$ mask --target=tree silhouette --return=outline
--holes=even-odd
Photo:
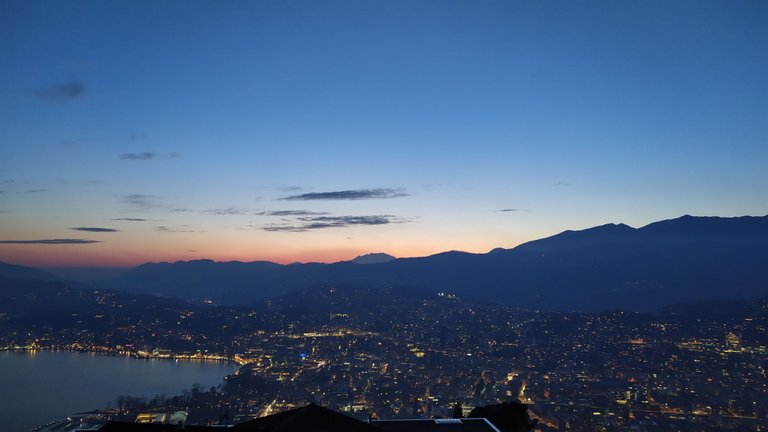
[[[463,418],[463,411],[462,404],[458,402],[454,406],[452,414],[452,418]]]

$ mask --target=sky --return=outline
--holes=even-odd
[[[521,1],[451,0],[243,1],[7,1],[0,2],[0,261],[31,266],[132,266],[146,262],[202,259],[281,262],[334,262],[377,251],[401,257],[422,256],[449,250],[485,252],[570,230],[616,222],[637,227],[686,214],[719,216],[768,215],[768,3],[762,1]]]

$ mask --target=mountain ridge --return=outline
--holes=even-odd
[[[768,295],[768,216],[724,218],[686,216],[634,228],[623,224],[606,224],[582,230],[568,230],[552,236],[524,243],[512,249],[497,248],[483,254],[449,251],[423,257],[394,259],[372,265],[361,265],[348,260],[329,264],[313,263],[284,265],[262,261],[251,262],[199,260],[170,263],[145,263],[102,286],[141,293],[197,300],[209,299],[226,304],[249,304],[317,284],[352,284],[374,287],[406,285],[433,291],[450,292],[467,298],[526,307],[565,311],[580,310],[590,311],[617,308],[645,311],[658,309],[673,303],[717,298],[750,299]]]

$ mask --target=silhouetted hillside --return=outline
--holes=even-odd
[[[487,254],[473,254],[453,251],[422,258],[409,258],[368,265],[358,265],[351,262],[280,265],[267,262],[214,262],[209,260],[141,265],[108,286],[137,292],[194,299],[211,298],[218,302],[232,304],[247,304],[317,284],[350,284],[373,287],[412,286],[434,291],[444,291],[468,298],[526,307],[560,310],[598,310],[622,308],[632,310],[656,310],[668,304],[713,299],[749,299],[768,296],[768,216],[728,218],[685,216],[681,218],[659,222],[637,229],[621,224],[610,224],[580,231],[567,231],[551,237],[526,243],[513,249],[495,249]]]
[[[48,314],[55,311],[68,310],[84,310],[96,304],[95,300],[93,295],[71,287],[64,283],[52,281],[13,279],[2,277],[0,281],[0,313],[10,318],[32,314]]]
[[[30,279],[39,280],[47,280],[49,281],[58,279],[54,275],[34,268],[9,264],[8,263],[0,262],[0,277],[4,278],[30,280]]]

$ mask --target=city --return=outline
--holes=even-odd
[[[254,308],[169,304],[148,312],[138,299],[112,292],[93,291],[95,304],[110,307],[85,310],[67,325],[16,324],[17,320],[4,321],[9,330],[1,342],[6,349],[59,349],[97,351],[105,354],[237,362],[242,367],[217,388],[195,390],[187,394],[147,402],[122,398],[117,412],[133,417],[141,410],[186,410],[191,420],[203,423],[215,420],[226,412],[236,422],[314,403],[363,419],[449,417],[457,402],[465,409],[514,399],[527,404],[540,430],[711,430],[761,430],[767,426],[768,389],[765,369],[768,365],[768,300],[747,303],[680,305],[655,315],[617,311],[600,313],[565,313],[534,311],[465,301],[449,293],[431,293],[399,288],[380,290],[343,286],[314,288],[266,302]]]
[[[45,432],[210,431],[225,428],[263,432],[768,432],[768,0],[160,0],[4,0],[0,2],[0,430]]]

